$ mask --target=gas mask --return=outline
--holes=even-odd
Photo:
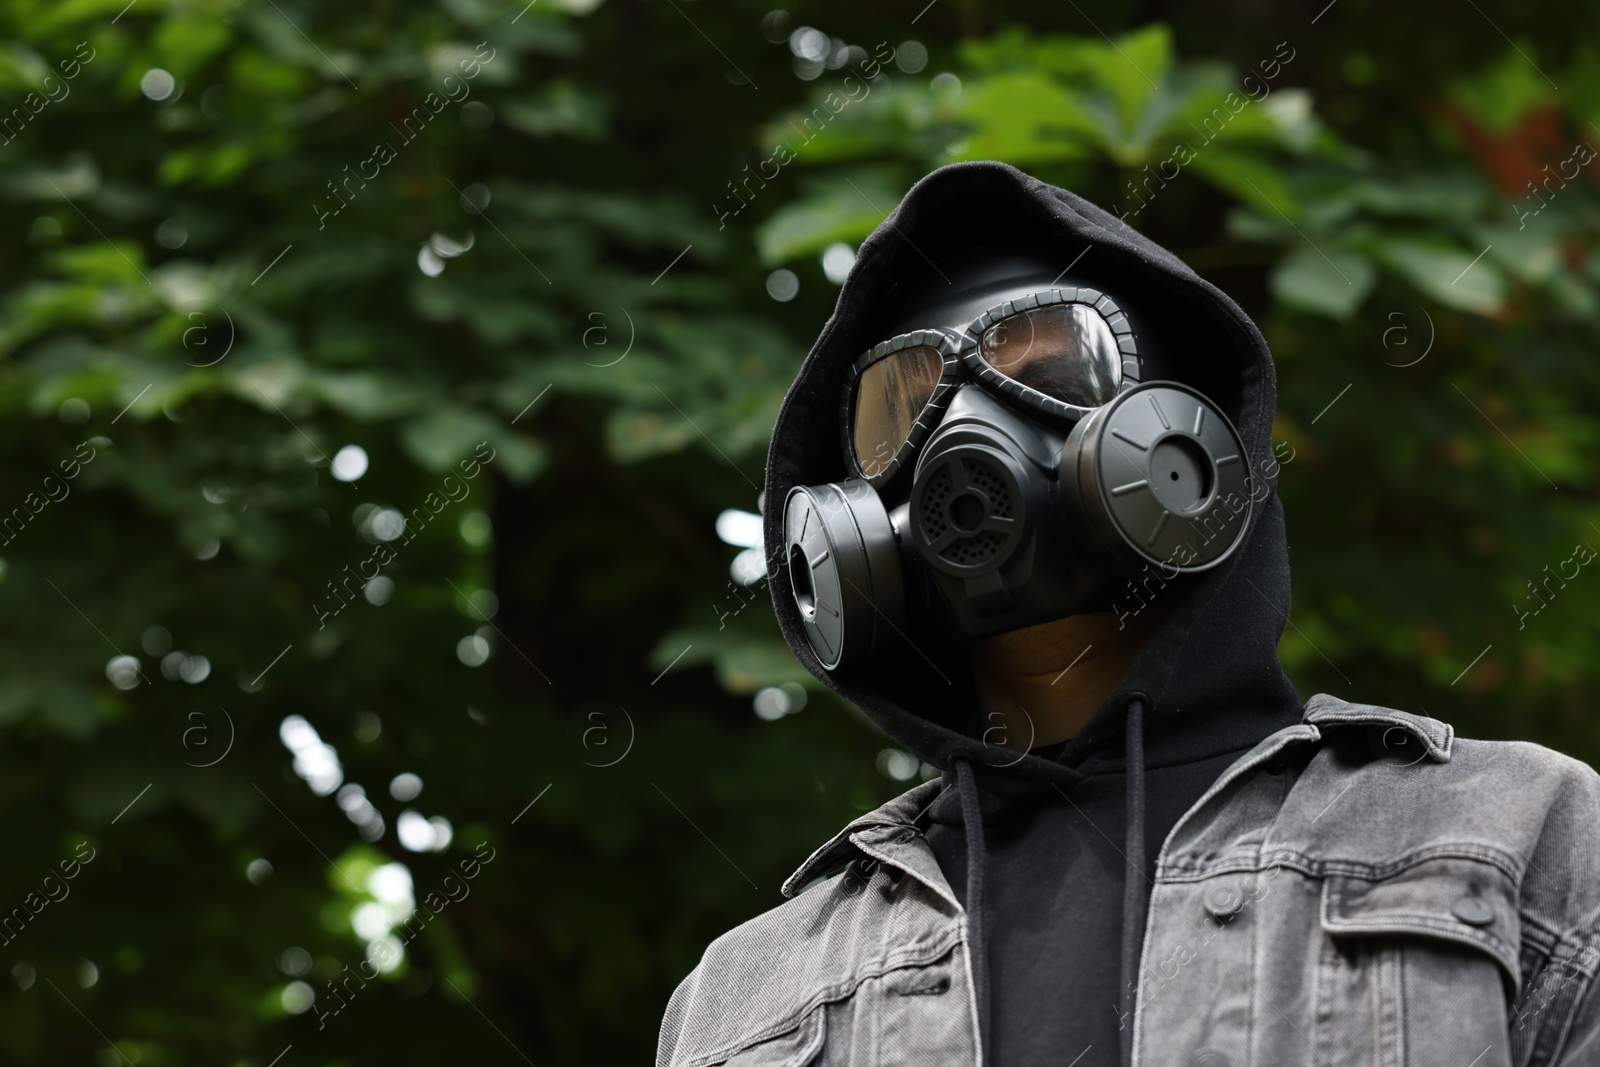
[[[810,645],[826,669],[868,658],[892,636],[934,625],[950,640],[971,641],[1069,615],[1107,609],[1118,591],[1143,573],[1165,581],[1218,566],[1240,546],[1252,506],[1244,444],[1226,415],[1199,391],[1174,381],[1148,381],[1133,326],[1114,299],[1095,288],[1069,286],[1017,292],[960,327],[940,325],[898,334],[867,351],[850,369],[841,400],[843,448],[852,477],[826,485],[795,487],[784,502],[784,560]]]

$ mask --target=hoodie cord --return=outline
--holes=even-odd
[[[1118,1006],[1122,1067],[1132,1067],[1136,991],[1147,907],[1145,817],[1146,798],[1143,723],[1145,705],[1142,697],[1132,697],[1126,705],[1126,826],[1124,850],[1128,868],[1124,886],[1121,937],[1121,983]],[[971,760],[963,758],[954,761],[967,846],[965,901],[968,925],[968,945],[979,1027],[980,1065],[988,1066],[991,1031],[989,969],[984,912],[985,877],[987,856],[981,808]]]
[[[1127,865],[1124,888],[1121,939],[1121,983],[1118,1006],[1120,1024],[1121,1060],[1123,1067],[1133,1067],[1134,1017],[1144,925],[1148,899],[1145,870],[1145,803],[1146,799],[1143,724],[1145,707],[1143,698],[1133,696],[1126,705],[1126,826],[1124,851]]]
[[[988,1066],[990,1030],[989,972],[984,912],[984,893],[987,858],[981,807],[970,759],[957,759],[954,764],[960,795],[963,826],[967,843],[965,904],[967,915],[969,953],[979,1028],[980,1064]]]

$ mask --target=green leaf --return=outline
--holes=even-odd
[[[605,436],[609,453],[620,462],[631,463],[658,455],[679,452],[700,439],[699,431],[686,419],[672,410],[640,410],[618,409],[607,419]]]
[[[327,402],[330,406],[360,420],[369,421],[389,418],[419,407],[421,395],[393,377],[375,372],[352,372],[343,374],[327,373],[314,375],[307,380],[307,391]]]
[[[1086,141],[1100,138],[1101,131],[1078,95],[1051,79],[1036,73],[1003,74],[983,80],[962,95],[961,117],[972,129],[958,157],[962,159],[1001,159],[1016,165],[1083,158],[1088,152]]]
[[[1499,61],[1469,77],[1458,79],[1449,86],[1448,97],[1495,132],[1508,133],[1531,111],[1559,98],[1557,91],[1539,70],[1535,59],[1537,47],[1525,39],[1503,53]]]
[[[1532,220],[1522,229],[1509,224],[1482,228],[1476,231],[1492,249],[1485,258],[1493,260],[1513,276],[1525,282],[1539,284],[1553,280],[1560,272],[1563,265],[1561,241],[1570,232],[1571,222],[1557,217],[1544,224]]]
[[[551,457],[548,448],[540,442],[524,435],[517,434],[508,427],[503,427],[490,434],[487,439],[495,450],[495,464],[513,484],[524,485],[536,478],[549,466]]]
[[[757,231],[757,245],[763,263],[770,266],[820,251],[836,241],[858,244],[881,222],[905,192],[879,172],[860,171],[814,183],[807,196],[774,212]]]
[[[31,92],[42,97],[41,86],[45,77],[54,73],[49,63],[34,50],[19,42],[0,42],[0,89],[10,94],[23,95]]]
[[[1277,299],[1291,306],[1340,319],[1348,318],[1361,304],[1373,287],[1377,273],[1370,261],[1357,253],[1332,249],[1322,252],[1309,247],[1300,247],[1291,252],[1275,266],[1270,277],[1270,289]]]
[[[152,43],[163,67],[180,79],[194,75],[229,43],[232,35],[228,23],[211,12],[196,12],[167,17],[153,35]]]
[[[1270,163],[1262,157],[1240,151],[1216,148],[1201,150],[1189,165],[1195,173],[1239,200],[1258,209],[1271,218],[1294,217],[1297,213],[1296,201],[1281,168]]]
[[[1096,72],[1116,101],[1124,125],[1131,127],[1143,109],[1145,101],[1158,92],[1172,64],[1172,37],[1170,29],[1163,24],[1153,23],[1145,27],[1131,31],[1108,43],[1104,50],[1092,53],[1098,59]]]
[[[11,199],[31,199],[59,201],[64,197],[76,200],[90,196],[100,189],[101,179],[99,170],[90,159],[81,156],[60,165],[48,164],[31,166],[12,161],[4,173],[0,175],[0,193]]]
[[[598,139],[606,133],[606,111],[600,98],[582,90],[568,81],[557,81],[537,95],[511,100],[499,105],[498,112],[509,127],[534,137],[543,138],[564,134],[588,140]]]
[[[1423,293],[1452,308],[1485,316],[1497,315],[1503,307],[1505,295],[1505,280],[1492,261],[1436,239],[1388,237],[1374,243],[1374,254]]]
[[[400,440],[408,455],[423,468],[435,472],[445,472],[470,455],[478,444],[500,436],[502,423],[478,411],[452,406],[441,406],[402,424]]]

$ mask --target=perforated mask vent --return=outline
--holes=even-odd
[[[939,559],[955,567],[968,568],[980,566],[1000,554],[1013,534],[1012,523],[1015,503],[1009,481],[989,463],[976,456],[952,457],[931,473],[918,499],[918,520],[925,543]],[[952,468],[958,468],[962,484],[959,488]],[[1002,520],[1006,528],[996,531],[994,520]]]
[[[946,532],[948,525],[944,517],[944,506],[950,495],[951,483],[948,466],[939,468],[930,479],[922,497],[921,507],[923,528],[929,543],[937,542]]]

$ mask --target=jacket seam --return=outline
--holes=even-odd
[[[1200,881],[1222,873],[1258,872],[1277,867],[1292,869],[1313,878],[1348,877],[1371,881],[1385,880],[1421,864],[1439,859],[1462,859],[1482,862],[1495,867],[1520,887],[1523,871],[1512,856],[1494,847],[1470,842],[1461,842],[1429,846],[1415,850],[1397,859],[1379,864],[1343,859],[1315,859],[1296,849],[1281,848],[1253,850],[1248,855],[1234,854],[1225,860],[1205,862],[1166,861],[1158,871],[1157,883],[1186,883]]]
[[[1386,724],[1406,730],[1422,741],[1430,756],[1437,762],[1449,762],[1453,752],[1454,728],[1448,723],[1372,705],[1351,705],[1341,701],[1343,709],[1308,712],[1306,720],[1316,725],[1375,725]],[[1439,727],[1440,737],[1433,736],[1429,725]],[[1358,708],[1373,708],[1371,712],[1361,712]]]
[[[1336,883],[1329,882],[1324,887],[1320,911],[1322,929],[1331,935],[1360,935],[1374,932],[1415,934],[1421,931],[1436,935],[1442,939],[1488,951],[1495,961],[1512,974],[1517,996],[1521,995],[1522,983],[1517,948],[1500,936],[1487,930],[1467,931],[1457,922],[1449,922],[1415,910],[1397,910],[1388,916],[1372,917],[1358,922],[1336,918],[1331,912],[1343,904],[1344,898]]]
[[[847,855],[853,851],[860,851],[860,847],[853,839],[858,832],[878,828],[915,828],[903,818],[901,808],[907,796],[932,783],[925,783],[914,787],[875,810],[850,822],[817,848],[785,881],[781,890],[786,898],[794,897],[802,884],[809,884],[817,869],[837,855]],[[803,876],[806,883],[799,882]]]
[[[882,863],[888,864],[914,879],[940,899],[961,913],[965,910],[948,886],[936,884],[920,872],[901,862],[896,861],[891,854],[879,848],[876,843],[866,843],[856,840],[857,835],[852,835],[851,842],[858,851]]]
[[[807,1014],[827,1004],[847,998],[865,982],[908,967],[926,966],[936,962],[965,941],[963,922],[951,924],[931,938],[904,946],[857,969],[848,979],[822,987],[796,1007],[755,1033],[746,1034],[708,1053],[701,1053],[682,1062],[681,1067],[706,1067],[720,1062],[745,1049],[790,1032],[802,1023]]]
[[[1591,931],[1584,936],[1570,940],[1565,934],[1561,940],[1573,945],[1573,951],[1551,956],[1545,968],[1555,966],[1573,979],[1560,996],[1559,1011],[1553,1014],[1554,1029],[1539,1028],[1528,1061],[1530,1065],[1551,1065],[1556,1064],[1565,1047],[1578,1011],[1593,984],[1597,954],[1596,943],[1600,938],[1600,931]]]
[[[1543,917],[1532,911],[1519,907],[1519,917],[1523,932],[1523,941],[1531,944],[1540,951],[1541,955],[1547,958],[1552,956],[1563,939],[1563,930],[1548,923]]]
[[[1162,876],[1172,863],[1168,856],[1168,849],[1177,837],[1204,808],[1253,769],[1266,763],[1294,743],[1316,743],[1320,738],[1320,731],[1313,725],[1302,722],[1285,728],[1265,738],[1226,769],[1196,802],[1174,824],[1158,852],[1157,883],[1161,882]]]

